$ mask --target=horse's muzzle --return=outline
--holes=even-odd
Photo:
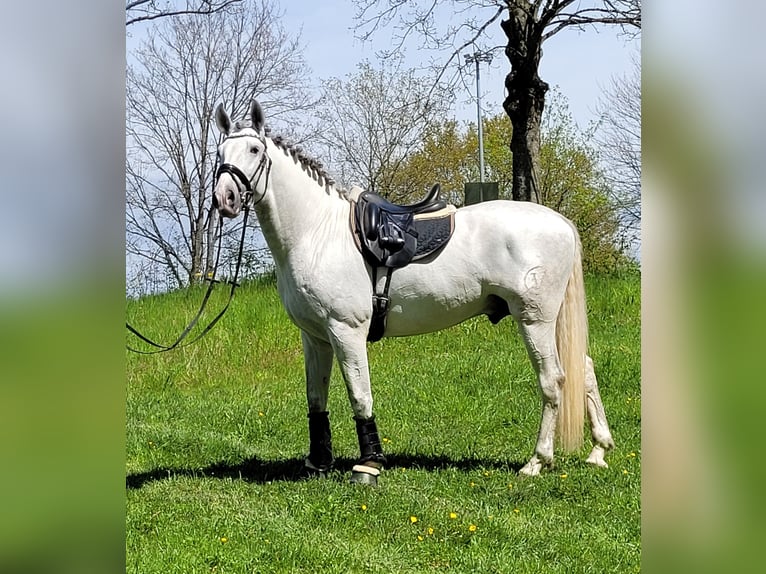
[[[233,218],[238,215],[242,207],[242,198],[236,184],[228,174],[224,174],[219,180],[214,192],[213,199],[213,206],[217,208],[221,216],[229,218]]]

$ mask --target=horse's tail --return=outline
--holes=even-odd
[[[588,330],[586,304],[582,267],[582,248],[579,234],[572,224],[576,244],[573,265],[556,323],[556,341],[560,362],[565,374],[565,380],[559,405],[557,426],[559,441],[564,450],[570,452],[577,450],[582,446],[585,409],[585,365],[588,343]]]

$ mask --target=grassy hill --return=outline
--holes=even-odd
[[[640,397],[640,276],[587,276],[591,350],[607,415],[617,446],[607,459],[610,469],[595,469],[584,463],[588,445],[575,456],[557,454],[556,468],[535,479],[521,479],[516,473],[533,451],[541,405],[531,365],[511,318],[494,327],[482,317],[443,332],[405,339],[387,339],[368,347],[377,421],[390,463],[377,490],[348,484],[349,470],[359,450],[341,373],[334,368],[329,407],[338,469],[326,480],[295,480],[308,445],[303,361],[299,334],[280,305],[273,279],[267,278],[243,286],[223,319],[206,337],[190,347],[155,356],[127,354],[127,573],[253,572],[636,572],[640,571],[641,402]],[[172,341],[195,313],[204,292],[196,289],[127,302],[130,322],[159,341]],[[222,287],[209,303],[208,321],[226,301],[227,291]]]

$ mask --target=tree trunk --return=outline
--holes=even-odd
[[[203,259],[205,254],[204,247],[205,230],[204,227],[204,215],[195,219],[195,224],[191,239],[192,243],[191,249],[192,261],[190,284],[196,284],[201,282],[203,278]]]
[[[505,83],[507,95],[503,103],[503,107],[511,121],[513,130],[510,146],[513,157],[513,179],[512,196],[514,200],[541,202],[537,185],[539,169],[540,137],[540,129],[546,94],[550,86],[540,78],[537,72],[541,56],[542,34],[544,27],[533,19],[525,10],[509,8],[510,18],[501,22],[501,27],[508,38],[505,53],[511,64],[511,72],[506,76]]]

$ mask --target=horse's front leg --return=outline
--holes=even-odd
[[[333,350],[330,344],[315,338],[302,331],[302,339],[304,356],[308,410],[310,449],[304,463],[308,475],[317,474],[322,475],[331,469],[334,461],[333,455],[329,417],[327,408],[329,385],[333,359]]]
[[[366,345],[366,328],[349,326],[343,323],[337,323],[330,326],[332,344],[344,378],[355,421],[360,450],[360,458],[352,470],[351,482],[376,486],[380,473],[387,461],[383,453],[374,415]]]

